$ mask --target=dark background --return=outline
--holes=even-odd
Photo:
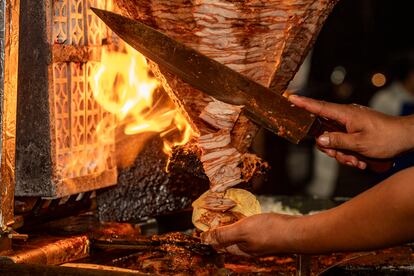
[[[414,1],[368,0],[341,0],[327,20],[314,46],[308,82],[302,94],[315,98],[341,103],[356,103],[367,105],[369,100],[379,88],[374,86],[371,81],[372,75],[378,72],[383,73],[387,79],[387,85],[393,78],[393,70],[389,65],[392,58],[401,53],[414,49]],[[270,133],[265,133],[265,146],[264,159],[270,163],[272,170],[267,182],[258,191],[262,193],[283,194],[289,195],[296,194],[304,194],[308,183],[312,179],[313,153],[313,140],[306,141],[298,146],[292,145]],[[340,167],[334,196],[352,196],[368,188],[378,182],[378,176],[372,173],[358,171],[354,169]],[[299,151],[304,153],[305,158],[300,165],[307,167],[307,173],[299,178],[289,175],[293,168],[287,168],[287,155],[292,151]],[[331,82],[331,73],[338,65],[346,69],[346,76],[342,84],[336,85]]]

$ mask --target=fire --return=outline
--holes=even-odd
[[[125,135],[133,135],[147,133],[157,134],[164,139],[164,152],[169,155],[174,145],[182,145],[189,141],[192,135],[192,131],[190,126],[183,116],[177,111],[171,101],[162,95],[160,97],[159,83],[155,78],[150,75],[147,62],[144,56],[126,44],[124,51],[117,51],[107,48],[103,49],[101,60],[100,64],[96,70],[93,80],[93,91],[96,101],[101,105],[103,109],[115,116],[116,120],[115,126],[108,122],[101,122],[97,129],[100,139],[110,139],[109,133],[116,128],[122,128]]]

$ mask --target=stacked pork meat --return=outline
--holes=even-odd
[[[255,81],[283,93],[310,49],[323,23],[335,4],[337,0],[181,0],[172,1],[165,0],[116,0],[117,4],[124,14],[148,24],[187,45],[243,74]],[[245,216],[260,212],[260,207],[254,197],[244,190],[231,188],[241,183],[249,181],[262,162],[248,151],[258,127],[243,115],[242,106],[234,106],[220,102],[193,88],[156,64],[151,64],[151,69],[161,82],[166,91],[189,121],[196,136],[192,143],[196,143],[200,153],[199,158],[210,181],[210,189],[193,204],[195,210],[194,223],[201,231],[236,221]]]

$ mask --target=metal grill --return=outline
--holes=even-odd
[[[71,178],[100,173],[114,168],[112,155],[114,151],[113,145],[115,141],[102,141],[98,139],[97,126],[103,120],[108,120],[111,115],[105,113],[94,99],[92,89],[93,73],[98,63],[89,61],[85,63],[61,62],[53,63],[54,98],[54,111],[56,123],[56,130],[55,139],[57,171],[62,178]],[[82,46],[100,46],[108,31],[100,20],[91,12],[90,7],[105,8],[107,3],[103,0],[66,0],[54,2],[53,11],[53,39],[55,44],[60,44]]]
[[[37,195],[47,197],[61,197],[115,184],[116,180],[115,147],[114,129],[109,128],[104,130],[106,135],[104,140],[99,138],[100,125],[109,126],[116,119],[100,107],[93,97],[93,74],[99,64],[101,48],[112,34],[92,11],[90,7],[106,9],[110,6],[109,0],[42,0],[43,9],[36,5],[37,11],[31,11],[33,3],[29,0],[24,0],[22,4],[22,16],[31,17],[30,23],[24,26],[31,44],[27,49],[22,50],[21,64],[29,74],[38,74],[37,78],[27,75],[27,82],[19,78],[22,84],[19,88],[21,96],[21,108],[25,113],[37,107],[42,111],[33,118],[22,115],[17,121],[22,132],[41,124],[49,125],[51,129],[35,129],[34,132],[39,132],[41,141],[29,141],[30,137],[21,140],[17,147],[17,158],[23,160],[32,159],[30,164],[24,163],[16,169],[17,178],[16,195]],[[36,155],[45,158],[43,164],[36,160]],[[43,42],[47,45],[43,52],[36,53],[37,49],[44,47]],[[38,42],[39,30],[43,41]],[[37,63],[26,58],[39,59]],[[28,82],[36,82],[29,86]],[[38,98],[33,100],[33,95]],[[50,170],[44,169],[49,166]]]

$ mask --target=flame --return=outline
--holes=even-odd
[[[97,128],[100,139],[111,139],[110,135],[114,133],[113,129],[121,127],[125,135],[133,135],[145,133],[151,133],[160,135],[163,139],[164,143],[163,151],[168,155],[171,154],[172,147],[176,145],[182,145],[188,142],[192,135],[192,130],[190,126],[183,116],[177,111],[171,101],[165,97],[159,95],[159,82],[149,74],[148,64],[144,56],[126,44],[123,51],[117,51],[106,48],[103,49],[100,64],[94,73],[93,82],[93,93],[94,97],[104,110],[114,115],[116,119],[116,123],[102,121]]]
[[[183,145],[189,141],[194,134],[190,126],[186,120],[181,114],[177,112],[174,121],[175,130],[177,130],[181,134],[179,138],[171,141],[167,139],[164,140],[164,146],[163,151],[167,154],[171,153],[173,147],[175,146],[179,146]],[[160,136],[163,137],[165,136],[170,133],[168,131],[164,131]]]

